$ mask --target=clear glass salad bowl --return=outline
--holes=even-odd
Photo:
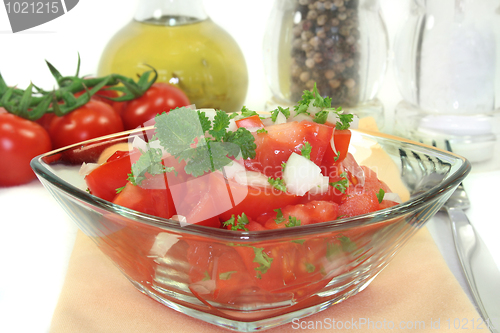
[[[411,236],[435,214],[470,171],[470,165],[467,160],[454,154],[402,139],[381,134],[353,130],[350,150],[358,162],[379,172],[379,177],[400,194],[404,203],[372,213],[315,224],[275,230],[243,232],[195,225],[184,225],[178,221],[156,217],[113,204],[88,193],[83,176],[79,174],[82,159],[89,163],[95,162],[101,151],[110,145],[129,142],[133,137],[143,133],[142,129],[117,134],[84,142],[36,157],[31,165],[41,182],[74,220],[82,231],[109,257],[138,290],[172,309],[222,327],[240,331],[252,331],[274,327],[325,309],[354,295],[366,288]]]

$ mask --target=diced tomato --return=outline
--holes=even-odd
[[[342,218],[347,217],[351,217],[355,216],[369,213],[380,209],[380,205],[377,196],[377,192],[373,191],[368,191],[355,195],[349,196],[339,207],[339,216]]]
[[[251,276],[248,273],[238,253],[231,247],[218,244],[213,242],[209,242],[193,240],[187,240],[189,247],[187,250],[187,260],[191,267],[189,274],[191,283],[190,287],[201,297],[205,299],[209,298],[224,303],[235,303],[239,297],[247,292],[250,295],[255,292],[256,287]]]
[[[298,221],[300,221],[300,225],[305,225],[327,221],[331,221],[336,219],[338,215],[338,206],[336,203],[327,201],[312,201],[305,204],[292,205],[284,207],[281,211],[282,215],[282,220],[278,219],[279,224],[276,222],[277,218],[276,214],[264,224],[267,229],[272,229],[285,228],[289,222],[290,218],[294,218]]]
[[[177,213],[168,184],[167,177],[163,174],[159,174],[161,175],[149,176],[139,185],[133,185],[132,183],[128,182],[123,190],[114,198],[113,203],[144,213],[164,218],[170,218]]]
[[[373,170],[366,166],[361,166],[364,172],[365,178],[364,191],[368,191],[372,190],[377,192],[377,194],[381,188],[385,193],[387,193],[391,192],[390,188],[382,181],[377,177],[377,173]]]
[[[223,201],[225,209],[222,209],[219,216],[222,221],[226,221],[230,219],[232,215],[237,216],[245,213],[249,218],[254,219],[267,212],[271,212],[275,209],[298,203],[301,197],[284,192],[278,190],[272,187],[256,187],[243,185],[231,180],[227,180],[221,176],[213,178],[219,183],[214,187],[215,191],[211,193],[219,202]]]
[[[333,150],[330,143],[329,144],[323,158],[321,162],[321,166],[323,175],[331,177],[338,174],[338,167],[340,163],[344,160],[347,155],[351,137],[351,130],[334,130],[333,136],[336,153]]]
[[[325,125],[307,121],[293,122],[265,127],[268,133],[255,135],[255,142],[257,146],[255,158],[246,160],[245,165],[249,170],[262,172],[267,176],[275,178],[281,177],[282,173],[282,164],[287,161],[293,151],[294,152],[301,155],[301,150],[307,141],[311,146],[310,160],[320,166],[327,149],[330,149],[330,141],[333,131],[332,127]]]
[[[140,152],[137,150],[131,151],[117,151],[104,163],[89,173],[85,178],[86,183],[89,189],[90,193],[105,200],[112,201],[115,197],[118,189],[126,185],[128,176],[131,171],[131,166],[139,156]]]
[[[238,128],[243,127],[248,129],[249,128],[255,129],[256,128],[264,128],[264,125],[258,115],[254,115],[249,117],[248,117],[237,120],[235,122]]]

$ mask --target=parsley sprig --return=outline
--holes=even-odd
[[[342,178],[338,181],[334,182],[330,182],[329,185],[340,191],[341,193],[345,193],[349,185],[349,182],[347,178],[347,174],[348,173],[344,172],[340,175],[341,177]]]
[[[213,122],[208,118],[204,112],[193,110],[186,107],[182,107],[155,116],[156,130],[156,136],[163,148],[181,161],[186,161],[185,172],[194,176],[201,176],[207,172],[219,170],[232,162],[231,157],[238,157],[241,153],[242,159],[254,158],[256,146],[253,135],[246,128],[239,128],[235,131],[229,131],[230,118],[228,114],[218,110]]]
[[[330,97],[322,97],[317,88],[316,84],[314,84],[313,90],[309,91],[307,90],[303,92],[302,98],[295,107],[296,114],[304,113],[310,115],[309,110],[308,112],[310,106],[317,107],[321,109],[314,116],[313,121],[323,124],[327,121],[328,115],[331,111],[332,112],[336,113],[339,120],[336,124],[336,130],[344,130],[349,128],[353,118],[353,114],[344,114],[342,108],[342,107],[333,108],[331,105],[332,101]]]
[[[223,226],[226,227],[230,226],[230,230],[234,230],[235,231],[239,230],[248,231],[248,228],[245,226],[250,223],[249,222],[248,218],[244,212],[236,218],[233,214],[230,219],[224,222],[223,221]]]

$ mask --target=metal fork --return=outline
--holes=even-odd
[[[443,207],[447,212],[451,222],[451,228],[457,254],[470,290],[476,304],[478,310],[488,328],[494,333],[499,333],[498,329],[500,325],[500,273],[497,268],[496,264],[484,243],[473,227],[464,211],[470,207],[470,201],[462,183],[460,184],[444,205]],[[452,152],[450,141],[445,140],[445,144],[446,150]],[[437,143],[433,140],[433,147]]]

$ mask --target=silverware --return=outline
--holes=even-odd
[[[466,192],[462,183],[461,183],[446,202],[443,207],[449,215],[453,237],[457,254],[459,259],[467,282],[478,311],[482,317],[486,326],[494,333],[499,333],[500,325],[500,273],[495,262],[481,238],[477,233],[464,211],[470,207],[470,202]],[[451,146],[449,141],[445,140],[446,150],[452,152]],[[432,145],[436,146],[435,140]]]

